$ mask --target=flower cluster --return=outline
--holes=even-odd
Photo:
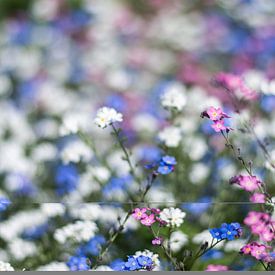
[[[256,242],[251,242],[241,248],[240,251],[241,254],[250,255],[256,259],[259,260],[261,260],[268,263],[273,262],[275,261],[275,253],[269,251],[273,248],[272,247],[262,244],[260,244]]]
[[[268,242],[274,240],[275,235],[274,230],[274,226],[275,222],[269,214],[261,212],[251,211],[250,211],[247,216],[244,220],[244,224],[245,224],[250,227],[251,232],[256,235],[259,236],[260,240]]]
[[[230,240],[230,241],[240,237],[242,233],[242,229],[239,223],[234,223],[226,224],[228,223],[224,223],[220,226],[222,227],[210,229],[209,231],[213,238],[219,240],[217,241],[224,240]]]
[[[224,119],[226,118],[230,118],[227,114],[223,112],[221,108],[209,107],[206,111],[202,112],[201,116],[202,118],[206,117],[210,119],[213,123],[211,126],[215,131],[215,132],[219,132],[224,131],[228,132],[231,130],[233,130],[229,127],[225,126],[225,122]]]
[[[117,266],[116,271],[151,271],[154,267],[154,263],[152,258],[144,255],[138,255],[140,256],[135,255],[133,256],[129,256],[127,261],[121,263]]]
[[[110,125],[116,122],[122,122],[123,120],[123,115],[115,110],[114,108],[105,107],[101,107],[97,112],[96,117],[94,120],[95,124],[99,127],[101,128],[105,128]]]
[[[229,180],[231,184],[236,184],[240,186],[243,190],[250,192],[252,192],[259,189],[259,187],[263,184],[256,176],[244,175],[238,175],[240,176],[235,176]]]
[[[165,225],[166,223],[160,219],[159,215],[161,211],[159,210],[161,209],[151,208],[135,208],[132,214],[132,217],[137,220],[141,222],[144,226],[148,226],[148,227],[152,226],[155,222],[158,222],[160,226],[161,225]]]
[[[145,165],[145,168],[150,169],[155,169],[154,172],[156,174],[166,175],[171,173],[175,170],[175,166],[177,163],[175,157],[166,155],[167,156],[164,156],[156,163]]]
[[[230,269],[226,266],[222,265],[216,265],[210,264],[212,265],[208,265],[205,271],[212,271],[210,272],[215,271],[227,271]]]
[[[214,78],[215,83],[220,86],[221,86],[227,90],[232,93],[233,92],[236,96],[243,97],[248,100],[254,100],[256,99],[258,95],[256,91],[249,87],[243,78],[237,75],[222,72],[217,74]]]

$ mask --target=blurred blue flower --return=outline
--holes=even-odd
[[[76,254],[79,255],[87,256],[91,255],[96,256],[98,255],[101,249],[101,246],[106,242],[105,238],[101,235],[98,235],[94,237],[89,241],[85,244],[79,247]]]
[[[68,164],[70,165],[62,165],[58,166],[56,172],[55,176],[55,180],[57,188],[57,194],[59,195],[63,195],[71,192],[75,190],[78,184],[79,180],[79,175],[76,166],[72,164]]]
[[[0,199],[0,212],[5,211],[11,203],[11,202],[8,198],[2,197]]]
[[[49,228],[49,225],[46,223],[41,225],[28,228],[23,231],[22,236],[23,239],[31,240],[35,240],[39,239],[46,233]]]
[[[206,261],[210,260],[211,259],[221,259],[224,255],[225,254],[221,251],[216,249],[212,249],[210,250],[204,254],[201,258],[201,260]]]
[[[85,271],[90,269],[90,268],[87,262],[87,258],[85,257],[79,256],[81,257],[73,256],[72,256],[66,264],[70,269],[70,271]]]

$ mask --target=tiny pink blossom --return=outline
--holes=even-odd
[[[260,193],[255,193],[250,197],[250,201],[254,203],[265,203],[265,195]]]
[[[268,242],[273,241],[275,237],[273,232],[269,228],[265,228],[265,230],[264,228],[260,234],[260,239],[263,241]]]
[[[216,121],[221,119],[223,115],[222,109],[220,108],[218,108],[210,107],[206,112],[211,120]]]
[[[258,189],[260,184],[261,184],[261,181],[258,180],[256,176],[240,176],[239,179],[239,184],[242,188],[243,189],[249,192],[250,192],[254,191]]]
[[[227,266],[221,265],[216,265],[210,264],[212,265],[208,265],[206,270],[204,271],[227,271],[229,270]]]
[[[142,209],[138,208],[135,208],[133,214],[132,212],[132,216],[137,220],[140,220],[146,216],[146,214],[145,214],[147,210],[146,208],[140,208]]]
[[[257,259],[259,260],[262,259],[263,256],[266,255],[266,246],[264,245],[259,245],[257,246],[253,246],[251,251],[251,255]]]
[[[249,215],[244,219],[244,224],[249,225],[247,226],[251,226],[258,223],[259,222],[261,218],[261,213],[259,212],[251,211],[247,214]]]
[[[149,216],[145,214],[145,216],[141,219],[141,223],[146,226],[151,226],[155,221],[154,217],[155,218],[154,214],[149,215]]]
[[[219,121],[215,121],[214,124],[211,125],[211,127],[216,131],[214,132],[219,132],[227,129],[228,128],[224,126],[224,121],[222,120],[217,120]]]
[[[156,238],[152,240],[152,244],[158,246],[160,246],[162,244],[163,240],[161,237],[156,237]]]

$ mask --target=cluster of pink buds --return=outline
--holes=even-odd
[[[274,261],[275,259],[275,253],[269,251],[273,248],[271,246],[263,245],[265,244],[260,244],[256,242],[252,242],[242,247],[240,251],[241,254],[250,255],[258,260],[261,260],[269,263]]]
[[[247,86],[245,82],[242,77],[233,74],[221,72],[222,73],[217,74],[214,79],[216,85],[220,86],[224,88],[230,92],[232,92],[237,95],[241,95],[243,97],[248,100],[253,100],[257,98],[257,94],[254,90]]]
[[[160,219],[159,215],[161,211],[160,209],[152,208],[135,208],[132,214],[133,218],[140,221],[141,223],[142,224],[149,227],[153,225],[153,224],[157,222],[159,225],[160,226],[165,226],[166,224],[166,222]]]
[[[225,126],[224,122],[224,118],[230,118],[227,114],[223,112],[221,108],[217,108],[211,107],[209,108],[201,114],[202,119],[203,118],[206,117],[210,119],[214,123],[210,126],[216,131],[214,132],[219,132],[224,131],[228,132],[233,129],[230,128]]]
[[[248,226],[249,226],[252,233],[259,236],[260,240],[268,242],[273,241],[275,238],[274,230],[275,220],[272,220],[271,216],[267,213],[251,211],[252,212],[249,212],[247,217],[244,219],[244,223]]]

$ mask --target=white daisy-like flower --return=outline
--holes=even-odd
[[[166,222],[168,227],[178,227],[184,222],[184,218],[186,215],[187,214],[180,209],[178,208],[169,207],[171,208],[164,208],[160,214],[160,218],[164,221]]]
[[[115,110],[115,109],[107,107],[101,107],[97,112],[96,117],[94,120],[95,124],[101,128],[105,128],[110,125],[116,122],[122,122],[123,120],[123,115]]]
[[[158,136],[160,140],[161,141],[168,147],[178,147],[180,143],[181,139],[181,131],[178,127],[170,126],[165,128],[159,133],[159,135]]]
[[[6,262],[0,261],[0,262],[0,271],[14,271],[14,268],[10,265],[11,264]]]
[[[175,109],[178,111],[182,111],[184,106],[186,105],[185,87],[180,83],[176,82],[172,82],[167,88],[161,97],[161,104],[164,108],[169,109]]]

